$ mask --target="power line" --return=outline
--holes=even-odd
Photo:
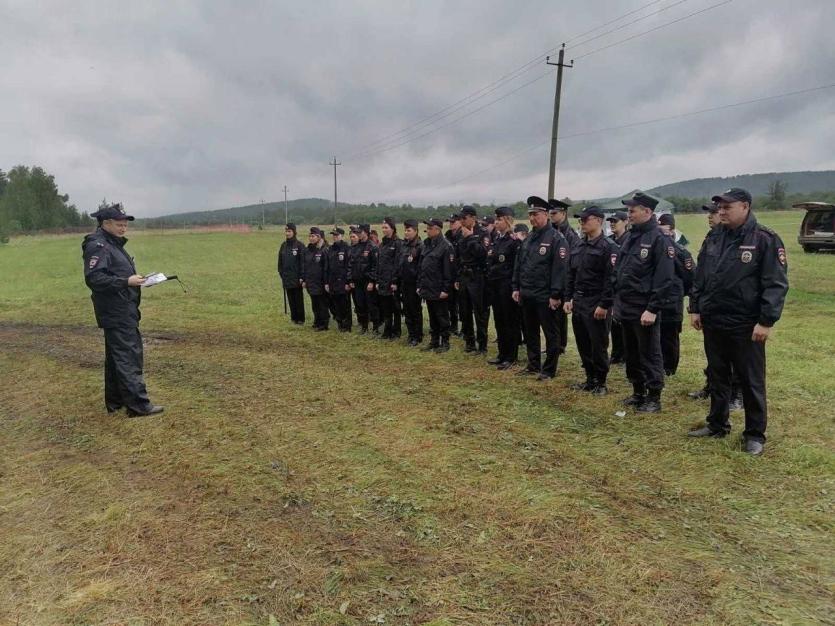
[[[622,30],[639,22],[664,12],[691,0],[679,0],[672,4],[662,8],[654,12],[641,17],[599,34],[582,41],[574,45],[574,48],[576,48],[618,31]]]
[[[721,105],[714,107],[652,119],[568,134],[561,137],[560,141],[567,139],[642,126],[660,122],[674,120],[762,102],[781,98],[795,96],[835,88],[835,82],[810,88],[766,96],[749,100]],[[477,171],[437,189],[447,188],[461,183],[513,161],[527,153],[548,143],[550,138],[530,146],[521,150],[510,157],[488,167]]]
[[[560,46],[556,46],[535,57],[521,66],[505,74],[494,81],[434,113],[414,123],[362,146],[360,150],[352,154],[347,159],[369,151],[375,146],[386,143],[402,135],[407,135],[417,129],[431,124],[478,100],[495,91],[503,85],[528,72],[541,62],[545,56],[557,50]],[[664,0],[653,0],[612,20],[587,31],[568,40],[573,41],[639,12]],[[645,19],[654,16],[657,12],[639,19]],[[680,0],[677,4],[688,0]]]

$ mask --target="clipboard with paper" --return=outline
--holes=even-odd
[[[144,287],[152,287],[167,281],[176,280],[180,285],[184,292],[188,292],[185,286],[176,275],[171,275],[167,276],[161,272],[153,272],[145,275],[144,280],[141,286]]]

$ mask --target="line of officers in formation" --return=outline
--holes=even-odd
[[[766,430],[765,339],[781,314],[788,286],[785,249],[777,233],[759,224],[751,210],[752,198],[746,190],[735,188],[713,197],[713,204],[705,206],[711,227],[695,262],[676,230],[672,214],[655,215],[657,200],[640,192],[624,202],[625,209],[607,217],[599,207],[590,205],[577,214],[581,236],[570,226],[567,203],[532,196],[527,199],[529,225],[514,223],[514,210],[504,206],[480,220],[475,207],[465,206],[448,218],[448,231],[440,218],[425,219],[426,239],[419,236],[417,219],[404,220],[402,240],[395,220],[384,218],[379,241],[368,224],[350,226],[348,244],[343,228],[333,228],[329,245],[321,228],[310,228],[307,246],[298,239],[296,226],[288,223],[278,257],[278,268],[293,323],[305,324],[304,289],[309,293],[316,331],[328,330],[331,315],[342,333],[352,331],[352,304],[361,333],[393,341],[401,337],[401,317],[405,319],[409,347],[424,343],[423,302],[428,310],[430,337],[423,351],[447,352],[452,334],[463,338],[465,353],[487,355],[489,318],[492,310],[499,352],[486,363],[543,381],[556,377],[559,357],[565,350],[569,315],[586,377],[571,388],[605,396],[610,365],[623,362],[634,392],[622,401],[639,412],[659,413],[665,377],[675,374],[679,364],[679,341],[684,315],[684,298],[688,295],[691,324],[703,332],[707,362],[705,389],[690,396],[710,396],[711,404],[705,426],[688,433],[695,437],[722,437],[730,432],[729,411],[738,393],[745,411],[744,449],[751,454],[762,454]],[[525,359],[519,360],[520,346],[525,347]],[[605,234],[605,221],[610,223],[611,235]]]

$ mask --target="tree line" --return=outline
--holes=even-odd
[[[91,226],[96,222],[85,212],[80,212],[74,205],[69,203],[69,196],[59,192],[53,176],[47,173],[43,168],[36,166],[30,167],[18,165],[7,173],[0,169],[0,242],[6,243],[11,235],[53,229]]]

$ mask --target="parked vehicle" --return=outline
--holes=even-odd
[[[806,213],[801,224],[798,238],[798,242],[806,253],[817,252],[823,250],[835,250],[835,205],[822,202],[804,202],[793,205],[794,208],[805,209]]]

